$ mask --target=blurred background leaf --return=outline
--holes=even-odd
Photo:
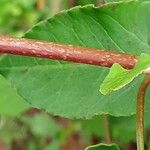
[[[0,7],[1,5],[0,14],[0,33],[3,34],[19,36],[19,37],[23,35],[23,33],[32,27],[33,25],[42,20],[48,18],[56,13],[60,11],[76,5],[85,5],[90,3],[93,4],[97,5],[99,4],[99,0],[12,0],[0,0]]]

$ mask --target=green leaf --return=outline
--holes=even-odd
[[[119,90],[120,89],[131,82],[131,81],[145,70],[149,68],[150,66],[150,55],[148,54],[146,54],[142,53],[137,63],[134,68],[135,69],[129,70],[127,70],[122,67],[118,64],[114,64],[111,68],[109,74],[108,74],[100,87],[100,92],[105,95],[111,93],[113,91]]]
[[[0,58],[0,73],[9,81],[12,86],[16,88],[18,93],[33,106],[44,109],[52,114],[59,115],[71,118],[89,118],[96,115],[107,113],[117,116],[126,115],[130,115],[135,113],[135,104],[136,94],[140,83],[144,76],[139,76],[137,81],[133,81],[131,85],[107,96],[103,96],[99,91],[99,86],[107,75],[109,69],[100,67],[87,65],[42,59],[38,59],[26,57],[7,55]],[[129,1],[131,2],[122,2],[109,4],[99,8],[95,8],[94,6],[90,5],[83,7],[78,7],[62,12],[55,16],[33,27],[25,36],[26,38],[30,38],[66,44],[78,45],[88,47],[112,50],[121,51],[127,53],[140,55],[142,53],[150,53],[150,41],[149,43],[150,35],[150,18],[149,20],[150,12],[150,2]],[[146,110],[150,110],[149,106],[150,104],[150,92],[147,97],[149,101],[146,101]]]
[[[59,128],[52,118],[50,117],[46,114],[39,114],[37,115],[36,115],[32,117],[27,116],[23,117],[22,116],[22,121],[29,126],[33,134],[37,136],[50,136],[55,137],[56,135],[57,133],[58,135]]]
[[[119,147],[115,144],[108,145],[104,144],[97,144],[99,145],[90,146],[84,150],[119,150]]]
[[[2,75],[0,75],[0,115],[17,116],[29,108],[29,104],[25,101],[19,96],[18,96],[16,91],[10,86]]]
[[[105,0],[106,3],[115,2],[126,1],[128,0]],[[141,1],[150,1],[148,0],[138,0]]]

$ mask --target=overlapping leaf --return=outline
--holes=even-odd
[[[120,89],[131,82],[132,80],[133,82],[133,79],[139,75],[144,71],[150,67],[150,55],[148,54],[141,54],[141,55],[137,63],[133,69],[131,70],[127,70],[123,68],[118,64],[114,64],[111,68],[110,72],[109,73],[103,82],[100,88],[100,92],[105,95],[111,93],[109,92],[115,91]]]

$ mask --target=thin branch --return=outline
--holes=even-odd
[[[136,132],[137,136],[136,134],[137,138],[137,150],[144,150],[144,109],[145,97],[147,89],[150,83],[150,75],[146,76],[142,83],[141,84],[141,85],[138,92],[137,98],[137,102],[136,117]]]
[[[111,144],[112,142],[111,137],[111,133],[109,121],[109,115],[108,114],[104,114],[103,117],[104,130],[105,140],[106,144]]]
[[[50,42],[46,42],[35,40],[21,38],[7,37],[1,36],[0,39],[0,53],[19,55],[26,56],[38,57],[42,58],[46,58],[55,60],[72,61],[72,62],[88,64],[101,66],[106,67],[110,67],[115,63],[121,64],[124,68],[128,69],[132,69],[137,61],[137,56],[127,54],[119,52],[113,51],[100,50],[82,47],[76,46],[58,44]]]

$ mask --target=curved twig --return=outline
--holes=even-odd
[[[111,67],[114,63],[118,63],[127,69],[132,69],[137,61],[137,56],[127,54],[119,52],[113,51],[99,50],[77,46],[67,45],[58,44],[50,42],[46,42],[35,40],[21,38],[17,38],[7,37],[2,36],[1,38],[0,36],[0,53],[5,53],[17,55],[28,56],[46,58],[55,60],[59,60],[70,61],[80,63],[95,65],[107,67]]]
[[[145,97],[147,89],[150,83],[150,75],[146,76],[142,83],[141,84],[141,85],[138,92],[137,98],[137,102],[136,117],[136,128],[137,144],[137,150],[144,150],[144,109]]]

